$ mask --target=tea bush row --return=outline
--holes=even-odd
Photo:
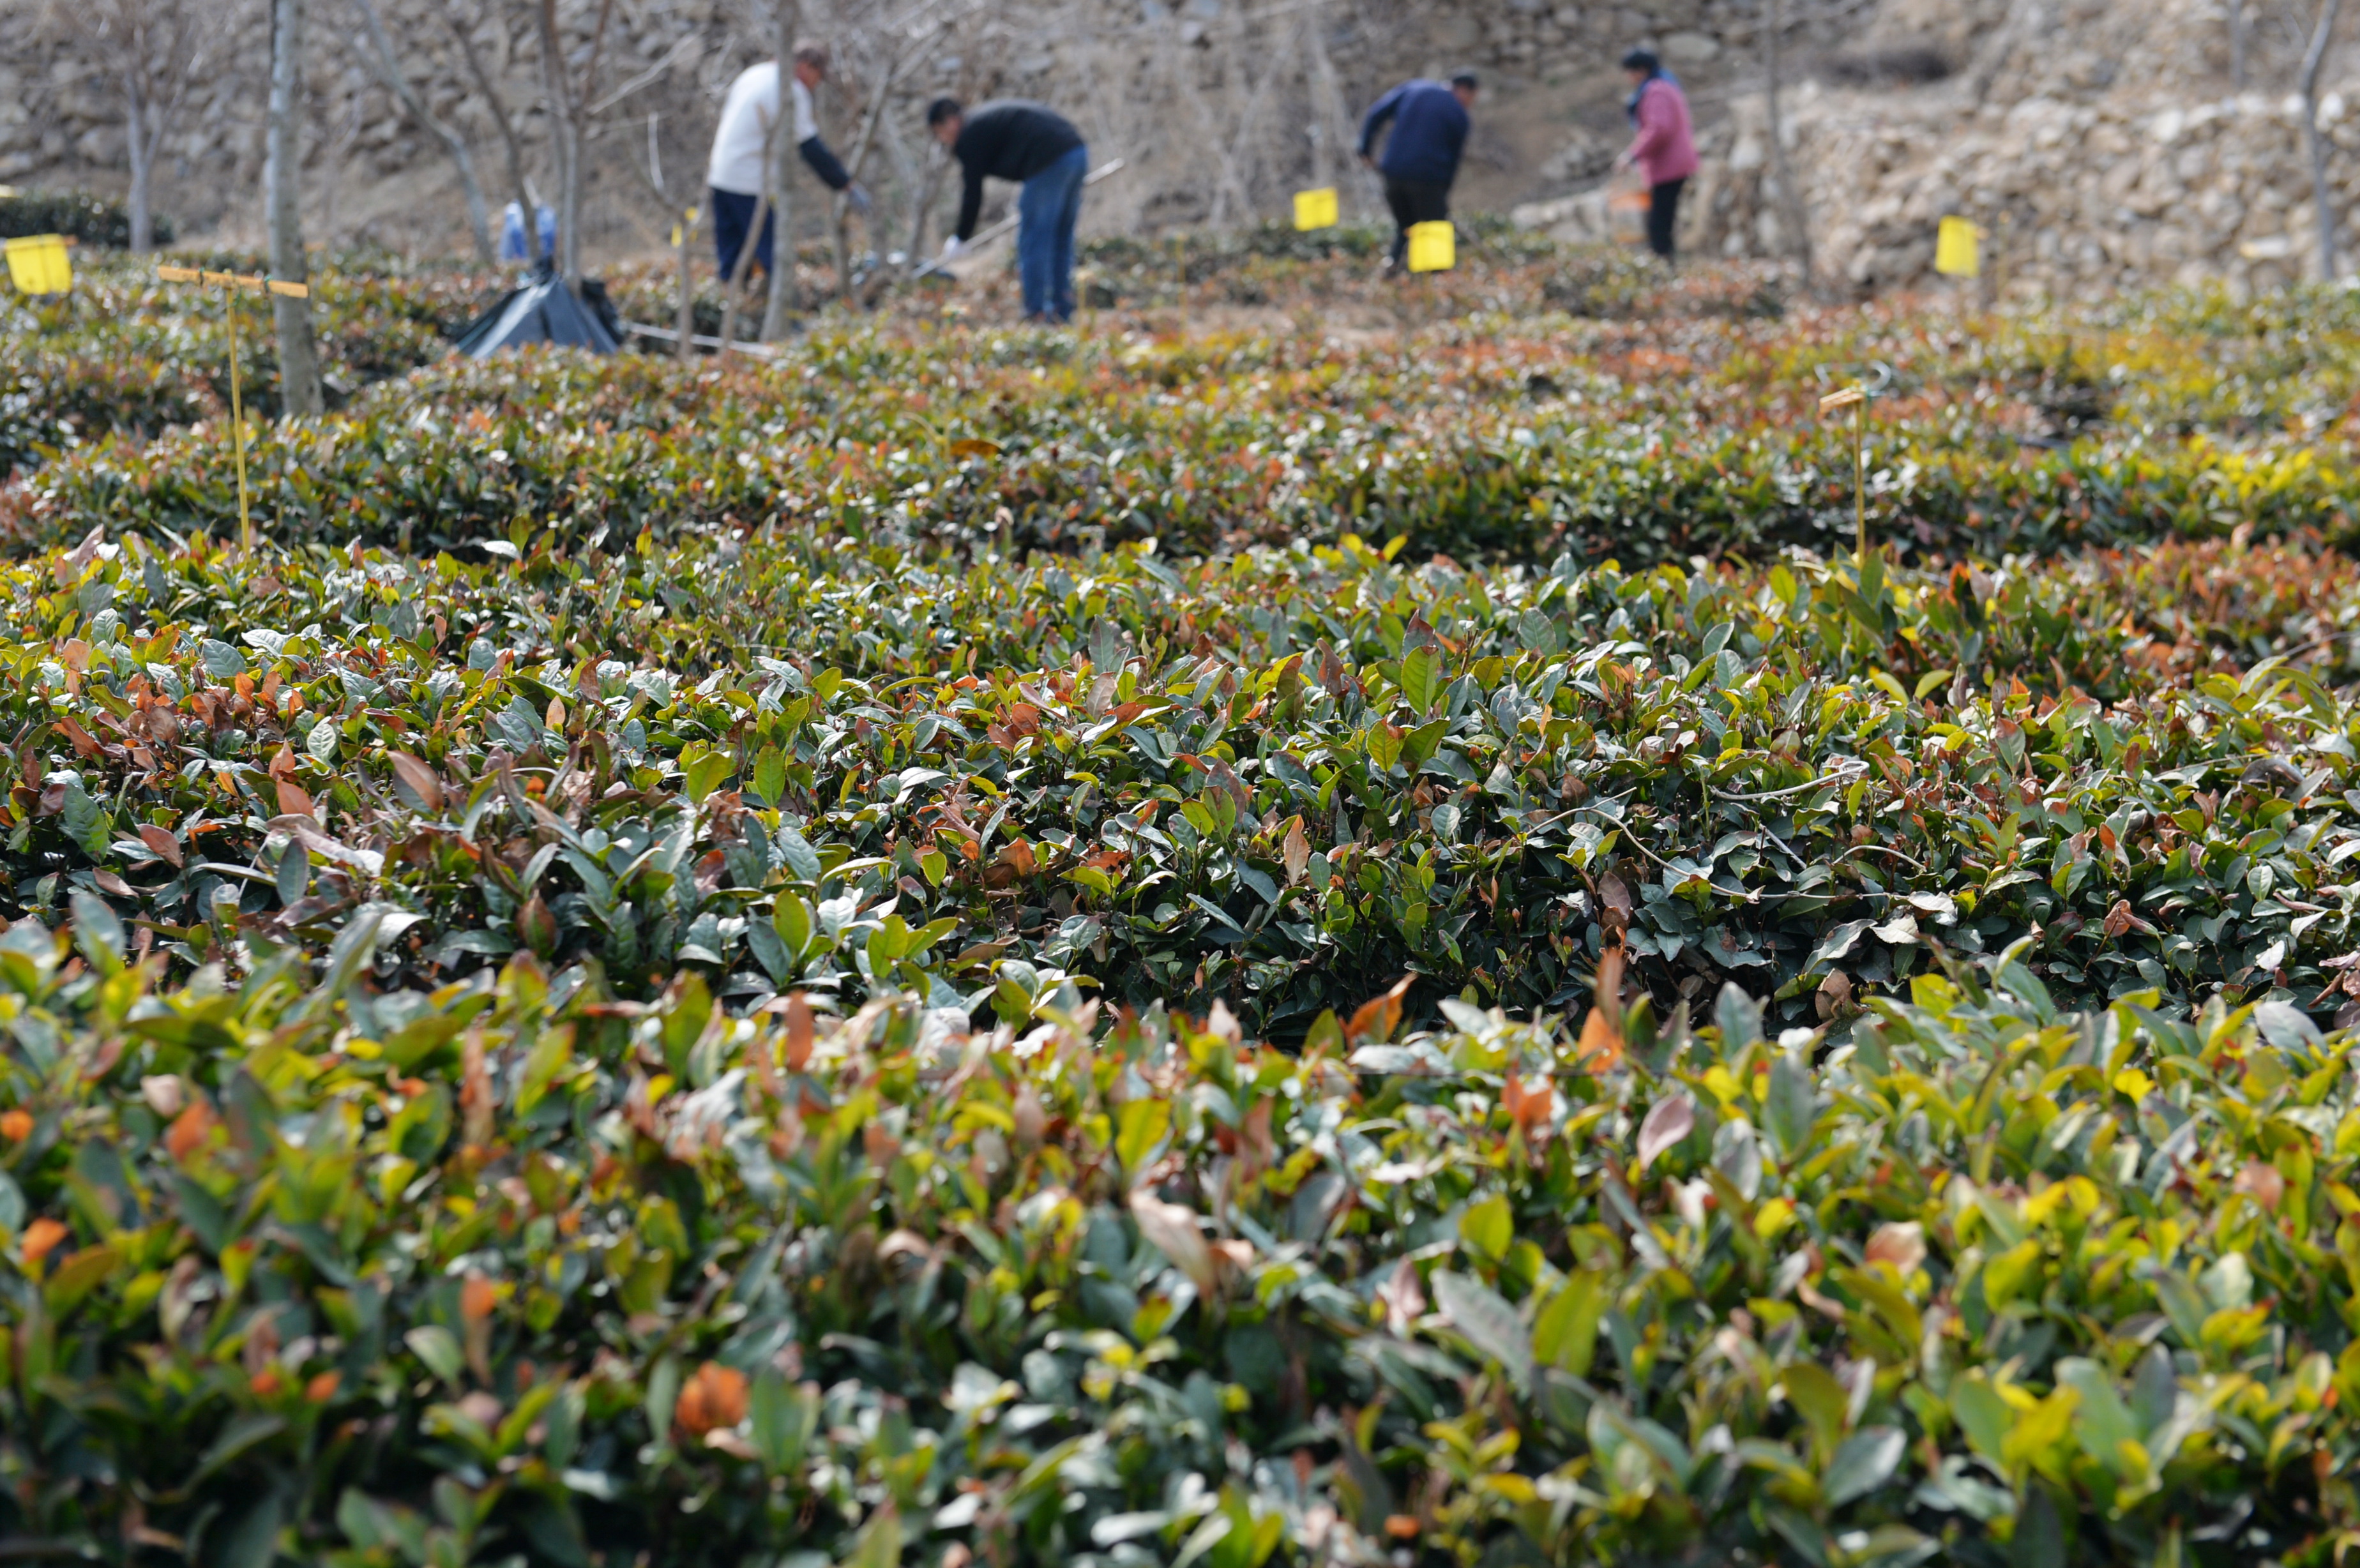
[[[1640,562],[1728,550],[1763,555],[1790,542],[1830,550],[1851,539],[1852,456],[1845,431],[1743,414],[1686,430],[1666,408],[1621,416],[1595,387],[1533,402],[1454,399],[1396,408],[1371,396],[1400,365],[1277,364],[1240,352],[1227,364],[1042,345],[1048,362],[960,365],[873,340],[852,340],[789,371],[728,374],[641,361],[606,369],[563,355],[436,367],[377,387],[345,416],[272,425],[248,455],[267,525],[281,538],[448,548],[513,528],[671,532],[780,519],[881,540],[907,538],[1059,549],[1150,538],[1187,554],[1257,542],[1407,535],[1419,551],[1546,561],[1562,550]],[[2349,532],[2355,481],[2341,457],[2306,441],[2233,451],[2199,440],[2113,432],[2029,456],[1948,413],[1881,424],[1869,458],[1878,532],[1912,550],[1989,555],[2254,528]],[[71,542],[93,525],[230,532],[237,512],[228,432],[216,424],[151,441],[104,441],[45,466],[0,501],[0,522],[33,538]]]
[[[426,985],[527,949],[553,964],[595,962],[623,995],[645,996],[687,963],[742,1006],[800,985],[856,1002],[888,985],[966,1014],[1037,996],[1074,975],[1133,1005],[1234,1003],[1257,1029],[1286,1035],[1406,970],[1424,1007],[1450,993],[1529,1013],[1579,996],[1610,947],[1666,999],[1742,979],[1804,1025],[1924,971],[1936,947],[1990,953],[2033,934],[2025,964],[2077,1001],[2158,986],[2195,1003],[2221,989],[2313,998],[2342,983],[2355,904],[2354,711],[2318,678],[2320,610],[2258,664],[2158,642],[2128,605],[2169,603],[2136,573],[2103,584],[2032,569],[1854,579],[1804,561],[1757,574],[1409,568],[1357,541],[1177,569],[1139,550],[1018,567],[781,538],[574,555],[545,534],[526,556],[480,568],[355,551],[235,555],[96,540],[9,578],[15,773],[0,873],[16,909],[55,913],[76,889],[108,897],[150,944],[192,964],[233,954],[252,932],[316,943],[373,920],[375,974]],[[2110,593],[2123,621],[2090,627],[2072,611]]]
[[[373,993],[359,928],[318,960],[257,940],[238,984],[210,965],[180,989],[126,960],[121,925],[81,894],[71,935],[27,920],[0,938],[0,1537],[48,1554],[124,1562],[158,1550],[221,1564],[901,1563],[1796,1562],[1819,1564],[2331,1562],[2353,1539],[2360,1372],[2360,1114],[2349,1044],[2278,1003],[2173,1021],[2147,992],[2074,1016],[2008,958],[1919,977],[1832,1050],[1811,1029],[1774,1032],[1733,985],[1705,1025],[1601,1003],[1576,1036],[1451,1002],[1448,1029],[1396,1040],[1398,994],[1320,1023],[1295,1054],[1247,1044],[1229,1016],[1102,1015],[1065,987],[973,1036],[901,999],[817,1022],[801,1004],[735,1020],[689,975],[644,1006],[525,956],[432,993]]]

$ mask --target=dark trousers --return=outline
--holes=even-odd
[[[1650,192],[1651,200],[1646,220],[1647,243],[1654,253],[1668,261],[1674,257],[1677,204],[1686,180],[1685,176],[1652,185]]]
[[[756,195],[708,188],[708,196],[720,276],[725,282],[734,275],[740,252],[760,198]],[[767,274],[771,262],[775,215],[766,209],[754,256],[746,275],[750,278],[757,269]]]
[[[1409,180],[1385,177],[1384,194],[1398,228],[1391,253],[1392,267],[1398,268],[1404,264],[1408,244],[1408,230],[1416,223],[1448,220],[1448,182]]]

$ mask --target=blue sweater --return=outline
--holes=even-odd
[[[1421,79],[1404,82],[1380,99],[1364,119],[1360,151],[1365,158],[1388,121],[1393,125],[1379,167],[1389,179],[1448,184],[1453,181],[1470,125],[1469,114],[1447,83]]]

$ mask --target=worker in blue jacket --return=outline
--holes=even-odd
[[[1469,114],[1480,87],[1474,72],[1461,71],[1445,83],[1426,79],[1411,80],[1391,90],[1371,107],[1364,120],[1360,147],[1360,158],[1382,174],[1386,201],[1398,224],[1387,270],[1390,276],[1402,268],[1413,224],[1448,219],[1448,198],[1471,125]],[[1373,156],[1374,144],[1390,122],[1392,128],[1381,160]]]

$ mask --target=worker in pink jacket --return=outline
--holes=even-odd
[[[1649,185],[1651,198],[1646,227],[1650,248],[1668,262],[1673,258],[1677,202],[1686,180],[1699,168],[1688,106],[1681,88],[1652,50],[1633,49],[1621,61],[1634,88],[1625,111],[1638,131],[1631,145],[1617,159],[1616,169],[1637,165]]]

